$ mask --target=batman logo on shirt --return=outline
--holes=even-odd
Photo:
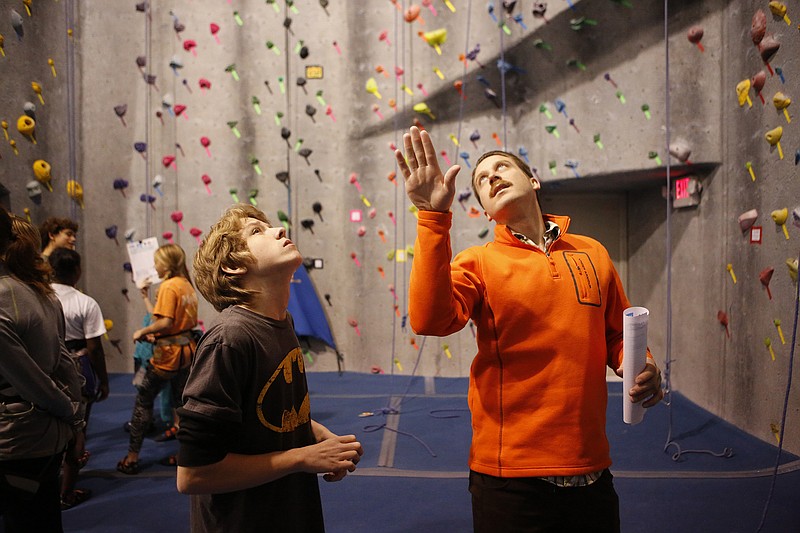
[[[280,425],[276,424],[276,420],[271,421],[267,419],[264,407],[264,402],[273,384],[280,389],[297,390],[292,385],[294,379],[305,372],[302,352],[299,347],[292,350],[279,365],[258,396],[256,410],[260,422],[266,427],[278,433],[288,433],[293,431],[310,420],[310,402],[307,390],[299,406],[294,405],[289,409],[284,409],[280,421]],[[276,399],[284,398],[285,394],[281,392],[274,392],[271,396]]]

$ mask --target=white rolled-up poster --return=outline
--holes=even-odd
[[[643,307],[631,307],[624,310],[623,315],[623,415],[623,421],[627,424],[636,425],[644,419],[645,409],[640,403],[633,403],[628,392],[635,384],[635,377],[643,371],[646,365],[647,347],[647,333],[649,318],[649,310]]]

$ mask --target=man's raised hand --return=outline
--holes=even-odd
[[[398,148],[395,152],[395,156],[401,171],[405,179],[405,186],[408,197],[418,209],[423,210],[446,212],[450,209],[455,195],[455,179],[461,167],[457,165],[452,165],[444,176],[439,168],[436,153],[431,139],[427,131],[420,131],[416,126],[412,126],[408,133],[404,134],[403,141],[406,159]]]

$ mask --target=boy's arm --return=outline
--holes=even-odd
[[[109,393],[108,377],[104,351],[100,337],[86,339],[88,354],[92,367],[100,380],[100,396],[96,401],[103,401],[108,397]]]
[[[191,494],[213,494],[242,490],[258,486],[297,472],[323,473],[341,477],[354,470],[362,450],[354,435],[337,436],[321,425],[313,422],[311,427],[316,444],[284,451],[247,455],[230,452],[238,449],[236,440],[242,421],[242,393],[238,384],[247,381],[242,374],[249,371],[245,355],[229,344],[221,342],[213,327],[199,344],[188,381],[184,391],[184,405],[179,409],[181,425],[178,437],[181,446],[178,455],[177,487],[180,492]]]
[[[86,342],[86,346],[90,363],[100,382],[100,396],[96,401],[102,401],[106,399],[109,393],[108,378],[104,351],[101,338],[107,331],[100,306],[93,298],[89,297],[86,301],[83,320],[83,337]]]
[[[188,467],[178,465],[177,476],[177,487],[179,492],[187,494],[216,494],[243,490],[264,484],[298,472],[321,473],[344,477],[347,471],[354,471],[363,449],[353,434],[328,438],[314,445],[278,452],[255,455],[246,455],[229,453],[220,461],[209,465]]]
[[[328,428],[312,419],[311,421],[313,433],[317,442],[321,442],[327,439],[335,438],[339,437],[328,429]],[[355,469],[349,469],[347,470],[342,470],[339,472],[328,472],[323,475],[323,479],[328,482],[334,482],[339,481],[345,477],[348,471],[352,472]],[[363,454],[363,450],[360,446],[357,450],[358,455],[353,461],[355,466],[360,460],[360,458]]]

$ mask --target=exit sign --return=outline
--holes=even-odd
[[[675,185],[675,199],[680,200],[689,198],[690,194],[689,189],[689,184],[690,178],[686,177],[676,180]]]
[[[682,178],[676,179],[674,183],[673,198],[673,207],[678,208],[699,206],[701,193],[703,188],[701,183],[694,175]]]

